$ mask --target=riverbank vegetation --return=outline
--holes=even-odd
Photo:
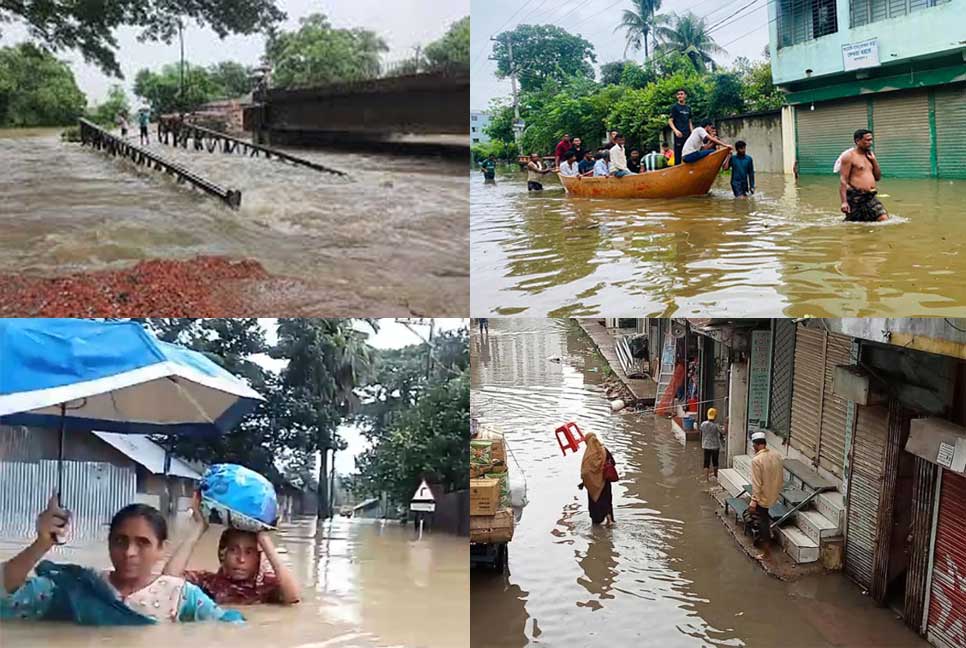
[[[657,149],[678,89],[686,89],[695,125],[703,117],[715,119],[742,113],[776,109],[782,104],[782,96],[772,83],[769,59],[752,61],[739,56],[729,68],[716,63],[713,55],[723,53],[701,19],[690,14],[654,16],[657,7],[638,9],[651,17],[645,21],[624,15],[620,27],[627,30],[628,50],[639,49],[647,36],[657,41],[650,56],[641,61],[617,61],[600,65],[599,78],[595,71],[596,55],[593,44],[558,27],[522,25],[496,36],[494,48],[498,77],[510,76],[509,46],[511,42],[521,90],[519,101],[520,118],[526,125],[519,142],[524,151],[518,151],[513,128],[514,112],[508,99],[494,100],[489,109],[491,120],[485,131],[492,141],[472,147],[476,160],[492,154],[508,161],[528,152],[549,153],[563,133],[580,136],[587,142],[602,142],[610,130],[619,130],[627,136],[629,145]]]

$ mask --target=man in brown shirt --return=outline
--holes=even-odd
[[[768,448],[765,432],[754,432],[751,437],[755,453],[752,462],[752,496],[749,508],[758,526],[758,539],[771,540],[770,526],[769,507],[776,503],[782,488],[784,479],[783,470],[783,460],[779,453]]]

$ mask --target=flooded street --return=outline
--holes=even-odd
[[[235,212],[202,192],[178,186],[171,177],[59,140],[59,130],[0,131],[1,199],[0,273],[24,273],[47,276],[125,267],[147,258],[183,259],[206,254],[258,260],[271,275],[299,279],[306,288],[289,292],[281,305],[293,313],[319,314],[334,303],[374,306],[402,312],[465,313],[468,289],[467,187],[463,164],[433,158],[286,149],[292,153],[346,172],[348,179],[267,159],[176,149],[155,143],[153,127],[151,149],[217,184],[242,191],[242,207]]]
[[[842,223],[836,175],[793,177],[758,173],[756,195],[746,200],[733,198],[726,177],[720,178],[709,195],[668,201],[568,199],[558,181],[549,176],[544,193],[527,195],[525,176],[514,168],[503,168],[495,185],[484,185],[477,170],[471,177],[471,250],[474,284],[471,306],[474,315],[583,316],[599,314],[637,316],[880,316],[963,316],[966,312],[966,285],[959,279],[966,268],[966,181],[884,178],[880,184],[883,204],[894,217],[884,224]]]
[[[414,539],[412,528],[376,520],[350,520],[338,518],[317,528],[315,518],[305,518],[294,524],[283,524],[275,538],[276,547],[302,585],[302,603],[288,607],[269,605],[239,607],[249,622],[238,626],[217,623],[163,624],[146,628],[95,628],[55,623],[4,622],[0,631],[0,645],[63,648],[70,646],[100,646],[110,642],[118,647],[201,646],[336,648],[414,647],[441,648],[468,646],[468,551],[466,539],[440,533],[425,535],[421,542]],[[73,562],[105,569],[110,566],[105,542],[96,545],[53,550],[47,557],[57,562]],[[211,529],[196,547],[189,568],[217,569],[218,530]],[[23,546],[20,542],[0,541],[0,560],[6,560]],[[172,550],[181,536],[174,533]]]
[[[676,647],[705,646],[925,646],[890,611],[877,608],[847,578],[837,573],[785,583],[769,576],[743,552],[715,514],[715,506],[701,477],[701,451],[695,442],[686,447],[671,433],[669,423],[644,413],[612,414],[601,385],[608,369],[577,325],[565,320],[491,319],[488,339],[472,338],[472,406],[480,421],[505,432],[510,449],[526,475],[529,502],[509,546],[509,575],[473,570],[471,586],[473,647],[510,648],[529,644],[555,646],[633,646],[642,644]],[[578,491],[580,456],[560,454],[552,430],[566,421],[576,421],[584,432],[597,432],[614,456],[621,479],[614,486],[615,528],[592,527],[583,491]]]

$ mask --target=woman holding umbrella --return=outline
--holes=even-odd
[[[581,465],[581,476],[582,482],[578,485],[579,489],[587,488],[588,498],[588,508],[594,525],[606,522],[608,526],[615,524],[613,509],[611,483],[618,480],[615,463],[611,454],[604,446],[595,433],[588,433],[585,438],[586,446]]]
[[[53,563],[42,559],[57,542],[57,538],[68,533],[69,514],[58,505],[57,495],[52,495],[45,510],[37,517],[37,539],[16,556],[0,566],[0,619],[68,620],[87,625],[146,625],[164,621],[173,622],[209,621],[240,622],[245,620],[239,612],[220,608],[198,587],[178,577],[154,574],[153,569],[163,556],[167,545],[167,524],[156,508],[141,504],[132,504],[118,511],[111,520],[108,539],[108,548],[113,569],[100,572],[74,565]],[[37,576],[27,577],[32,568]]]

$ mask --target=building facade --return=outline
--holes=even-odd
[[[484,129],[489,125],[490,119],[490,113],[483,111],[470,111],[470,129],[471,145],[489,143],[490,139]]]
[[[780,531],[782,545],[797,562],[813,562],[837,555],[830,561],[881,605],[892,608],[908,626],[941,648],[966,646],[966,320],[937,318],[906,319],[748,320],[692,320],[680,325],[652,323],[652,335],[681,335],[681,328],[700,334],[701,378],[698,400],[727,414],[727,466],[718,477],[725,490],[740,490],[751,454],[748,441],[751,431],[764,430],[772,447],[835,486]]]
[[[782,122],[785,173],[792,173],[796,163],[801,174],[831,174],[836,157],[853,144],[853,131],[867,127],[874,132],[876,153],[884,174],[890,177],[966,178],[966,17],[966,0],[779,0],[769,4],[771,65],[774,83],[786,93],[788,105],[783,109]]]

